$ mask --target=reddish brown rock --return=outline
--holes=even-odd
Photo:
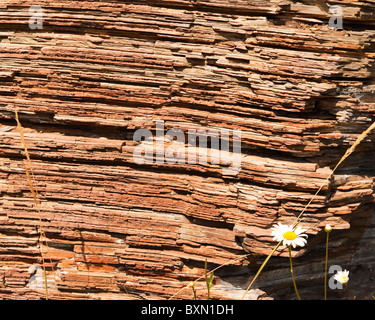
[[[370,298],[374,261],[373,195],[375,172],[372,159],[375,136],[372,132],[329,180],[325,181],[344,152],[375,119],[374,51],[375,45],[375,6],[373,1],[317,2],[221,0],[193,1],[173,0],[112,2],[108,1],[38,1],[43,10],[43,30],[29,28],[31,1],[4,0],[0,5],[0,235],[0,299],[39,299],[45,296],[42,254],[47,265],[49,296],[55,299],[136,299],[193,298],[189,290],[179,290],[202,275],[206,258],[210,269],[226,264],[217,272],[211,296],[215,299],[239,299],[262,261],[275,245],[269,229],[275,222],[292,223],[322,184],[323,189],[304,213],[301,225],[308,229],[309,240],[306,248],[295,250],[295,271],[301,294],[311,298],[321,298],[325,243],[323,227],[328,223],[332,225],[331,262],[350,270],[354,293],[360,298]],[[237,175],[222,174],[225,163],[211,164],[214,154],[209,153],[208,164],[134,163],[133,154],[139,143],[132,140],[136,129],[148,129],[155,134],[157,120],[164,121],[165,129],[241,130],[241,169]],[[247,299],[293,298],[286,250],[277,252],[257,282]],[[34,205],[24,167],[25,155],[15,120],[16,109],[19,114],[34,173],[34,184],[40,198],[40,216]],[[343,7],[345,29],[332,31],[328,25],[328,6],[338,3]],[[39,240],[41,223],[47,239],[41,247]],[[204,297],[205,283],[198,282],[198,295]],[[340,298],[341,292],[331,290],[330,297]]]

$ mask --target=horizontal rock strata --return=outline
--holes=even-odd
[[[369,298],[373,273],[375,232],[373,218],[374,163],[374,133],[369,134],[330,179],[326,179],[345,152],[375,119],[375,1],[318,1],[176,0],[136,1],[38,1],[43,13],[43,29],[31,29],[33,0],[2,0],[0,9],[0,299],[45,299],[45,280],[42,265],[46,267],[49,297],[55,299],[192,299],[192,292],[181,288],[203,275],[205,258],[210,270],[225,264],[216,272],[211,297],[215,299],[239,299],[265,257],[275,245],[269,227],[278,222],[291,224],[322,185],[322,190],[305,211],[300,225],[308,230],[308,246],[294,251],[296,275],[301,294],[306,298],[321,298],[325,247],[324,225],[332,224],[331,262],[351,270],[352,291],[360,298]],[[241,131],[241,168],[237,174],[225,174],[229,161],[214,162],[215,154],[209,144],[196,150],[208,155],[207,163],[188,163],[188,141],[182,142],[182,162],[174,165],[154,152],[142,165],[135,162],[134,153],[141,144],[133,139],[138,129],[150,130],[153,138],[148,148],[153,152],[158,141],[157,126],[161,121],[164,127],[162,135],[169,130],[212,132],[230,131],[230,148],[235,146],[234,130]],[[294,298],[286,250],[278,250],[246,299]],[[38,212],[26,176],[25,152],[15,118],[18,111],[31,164],[39,208]],[[332,30],[328,24],[331,5],[340,5],[343,11],[343,30]],[[205,298],[205,282],[201,279],[197,284],[199,298]],[[342,291],[330,290],[330,298],[343,298]],[[164,138],[167,146],[173,145],[173,139]]]

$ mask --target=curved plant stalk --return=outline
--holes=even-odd
[[[294,275],[292,260],[291,247],[291,246],[288,247],[289,255],[290,265],[290,269],[292,277],[292,279],[294,287],[298,300],[301,300],[300,296],[298,292]]]
[[[47,274],[45,264],[45,258],[43,250],[43,237],[47,249],[48,245],[45,234],[42,220],[41,215],[40,205],[37,192],[33,185],[34,176],[33,172],[30,158],[24,137],[21,123],[20,123],[17,110],[15,110],[15,117],[17,124],[17,129],[20,135],[26,158],[27,165],[24,164],[27,179],[30,190],[32,194],[35,206],[39,216],[39,234],[40,232],[39,243],[41,256],[43,267],[44,278],[45,286],[45,297],[47,301],[49,299],[48,292]]]
[[[274,248],[264,261],[256,274],[246,290],[241,299],[242,300],[243,300],[253,284],[257,278],[260,274],[263,269],[273,254],[279,247],[281,245],[282,241],[280,241]]]

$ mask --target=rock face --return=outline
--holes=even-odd
[[[330,179],[326,180],[345,151],[375,119],[375,1],[251,1],[245,0],[37,1],[42,10],[42,29],[36,27],[35,11],[28,11],[35,1],[1,0],[0,12],[0,299],[45,299],[44,258],[49,299],[192,299],[191,290],[179,290],[204,274],[205,258],[210,270],[224,264],[216,273],[211,297],[215,299],[240,299],[266,255],[275,247],[269,228],[277,222],[292,223],[320,186],[325,185],[305,212],[300,225],[308,230],[308,246],[293,251],[296,277],[302,299],[322,299],[323,291],[326,223],[332,224],[329,264],[350,270],[351,294],[364,299],[374,294],[375,226],[373,210],[375,169],[374,164],[374,133],[368,135]],[[222,173],[228,163],[172,163],[161,157],[159,162],[152,158],[140,165],[132,156],[141,143],[133,140],[138,129],[149,130],[157,141],[157,124],[162,121],[165,131],[180,129],[186,135],[189,130],[241,130],[241,170],[236,174]],[[277,251],[246,298],[251,299],[294,299],[286,248]],[[26,178],[24,149],[15,119],[17,109],[32,166],[34,188],[38,192],[39,213]],[[331,5],[340,5],[343,13],[343,30],[331,30],[328,25]],[[343,290],[328,290],[329,298],[344,298]],[[204,282],[197,283],[199,297],[205,297]],[[202,152],[207,152],[211,160],[215,155],[208,145]],[[230,136],[230,147],[234,146],[234,137]],[[176,143],[164,136],[169,145]]]

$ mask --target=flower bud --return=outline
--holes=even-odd
[[[328,224],[327,224],[324,229],[327,233],[331,232],[332,231],[332,227]]]

